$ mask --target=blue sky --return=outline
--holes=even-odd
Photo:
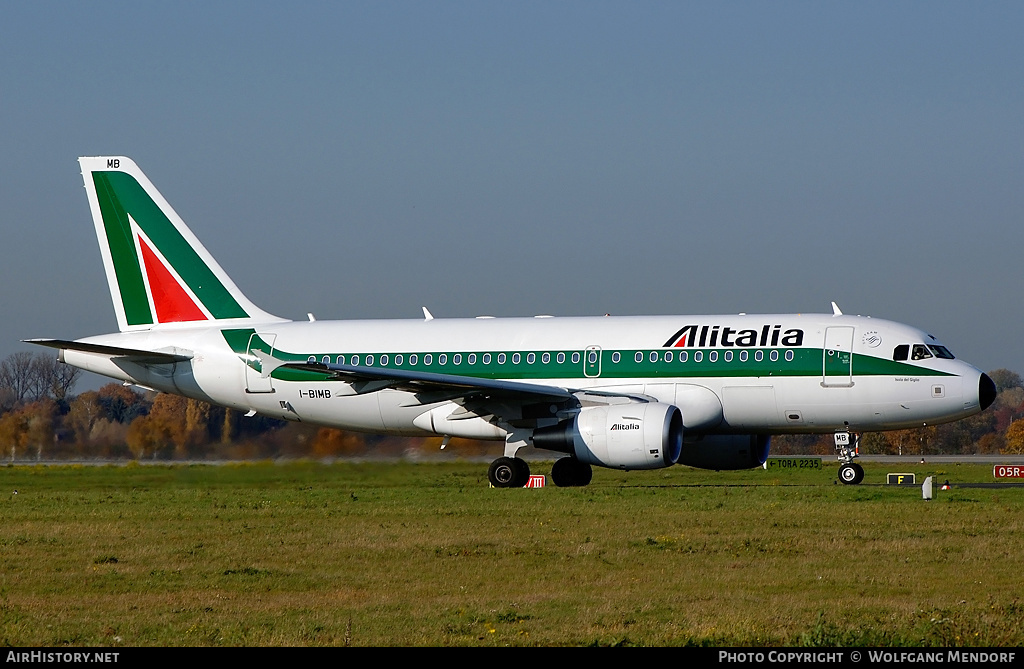
[[[248,296],[269,311],[291,318],[416,318],[424,304],[437,316],[828,312],[833,299],[846,311],[912,323],[935,334],[959,356],[985,369],[1005,367],[1024,373],[1020,305],[1024,155],[1024,5],[1019,3],[867,2],[376,2],[6,3],[0,31],[0,240],[0,357],[29,348],[18,340],[30,337],[80,337],[117,329],[76,161],[79,155],[129,155],[140,165]]]

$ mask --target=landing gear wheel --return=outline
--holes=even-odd
[[[513,465],[516,467],[516,474],[515,483],[513,487],[517,487],[521,488],[526,486],[529,481],[530,475],[530,469],[528,464],[526,461],[519,458],[512,458]]]
[[[839,469],[839,477],[843,484],[854,485],[861,483],[864,477],[864,470],[859,464],[853,463],[844,463]]]
[[[501,488],[524,487],[529,480],[530,472],[528,464],[524,460],[517,458],[501,457],[492,462],[488,471],[488,479],[494,487]]]
[[[588,485],[591,481],[593,472],[590,465],[579,461],[571,457],[566,457],[558,460],[554,463],[551,473],[552,482],[559,487],[580,487]]]

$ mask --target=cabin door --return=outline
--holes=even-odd
[[[853,386],[852,375],[852,352],[854,332],[854,326],[836,326],[826,328],[823,352],[823,374],[822,387],[849,387]]]
[[[246,389],[248,393],[270,393],[274,392],[271,375],[262,373],[263,365],[254,351],[258,351],[272,356],[276,335],[263,333],[253,333],[250,337],[247,349],[247,362],[245,371]]]

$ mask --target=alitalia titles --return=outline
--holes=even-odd
[[[611,426],[610,430],[614,431],[617,430],[639,430],[641,426],[637,423],[630,423],[624,424],[616,423]]]
[[[803,345],[804,333],[801,329],[784,329],[778,324],[773,325],[765,324],[759,329],[740,329],[718,325],[694,325],[684,326],[665,342],[664,347],[702,348],[707,347],[798,347]]]

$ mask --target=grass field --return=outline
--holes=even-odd
[[[654,472],[595,471],[593,484],[583,489],[489,490],[485,464],[316,463],[204,466],[0,466],[0,643],[19,646],[452,645],[987,645],[1024,645],[1023,521],[1024,489],[954,488],[922,501],[920,487],[882,487],[886,471],[909,471],[956,483],[993,480],[991,465],[866,465],[865,486],[835,485],[835,462],[820,470],[706,472],[680,467]]]

